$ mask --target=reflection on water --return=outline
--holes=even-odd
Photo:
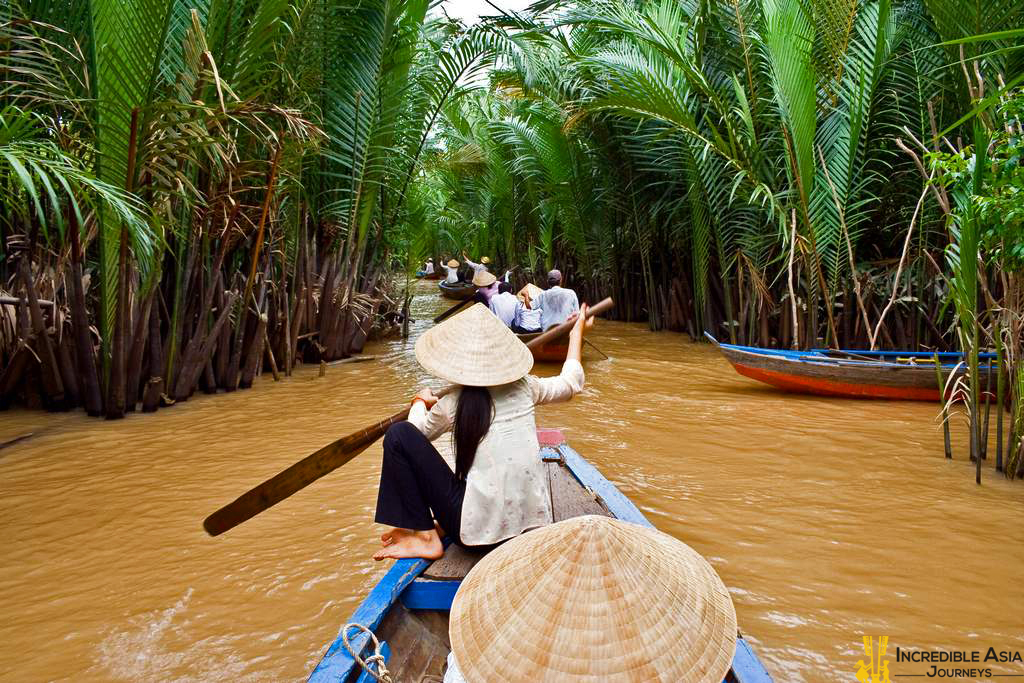
[[[327,442],[395,411],[425,379],[412,357],[412,341],[395,340],[367,349],[378,361],[332,366],[322,379],[312,367],[279,384],[262,377],[254,390],[194,399],[154,415],[107,423],[77,415],[0,413],[0,443],[34,431],[34,437],[0,451],[0,533],[5,551],[0,570],[0,677],[4,680],[282,681],[303,679],[361,597],[387,568],[370,560],[377,528],[371,523],[380,456],[379,444],[332,475],[220,538],[206,538],[200,523],[209,512]],[[1024,563],[1022,488],[988,473],[983,487],[975,486],[960,443],[955,461],[944,460],[934,404],[849,401],[785,395],[735,375],[712,349],[673,334],[651,334],[641,325],[599,323],[591,338],[612,360],[587,352],[587,393],[571,404],[540,408],[541,423],[565,428],[571,443],[629,495],[658,527],[686,541],[711,561],[733,593],[740,625],[780,682],[853,680],[862,634],[890,635],[894,647],[1024,650],[1024,584],[1018,575]],[[445,305],[426,282],[414,301],[415,337]],[[924,673],[923,665],[898,664],[895,672]]]

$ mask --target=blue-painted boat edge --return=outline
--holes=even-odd
[[[736,683],[771,683],[771,677],[747,640],[740,636],[737,641],[736,649],[732,664],[732,673]]]
[[[618,519],[653,528],[653,524],[649,521],[630,499],[601,474],[597,468],[566,444],[562,444],[555,449],[543,449],[550,452],[546,454],[542,450],[542,456],[549,457],[556,452],[561,454],[563,461],[579,482],[601,497],[611,513]]]
[[[374,631],[399,597],[403,590],[429,566],[430,561],[419,559],[406,559],[397,561],[379,581],[346,622],[362,624]],[[356,663],[345,647],[340,632],[308,679],[311,683],[337,683],[347,679]],[[350,637],[350,643],[356,648],[362,649],[368,641],[367,635],[359,631],[357,636]]]
[[[897,350],[893,351],[881,350],[845,349],[830,349],[818,348],[807,350],[776,349],[732,344],[718,341],[714,336],[705,331],[704,336],[714,345],[729,349],[762,355],[778,356],[803,359],[809,356],[820,356],[827,359],[834,359],[831,354],[838,353],[881,358],[897,357],[905,358],[931,359],[936,355],[942,360],[962,360],[966,357],[960,352],[949,352],[915,351]],[[981,352],[978,357],[983,360],[996,359],[996,354],[989,352]]]
[[[565,443],[554,449],[548,448],[542,455],[549,458],[560,452],[563,461],[579,482],[598,495],[616,518],[649,527],[654,528],[637,506],[613,484],[605,478],[597,468]],[[749,643],[739,634],[731,669],[731,673],[737,683],[772,683],[771,677]]]

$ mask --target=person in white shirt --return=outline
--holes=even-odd
[[[489,305],[492,313],[508,327],[512,328],[516,318],[518,308],[523,307],[523,305],[515,295],[511,293],[511,285],[506,282],[501,282],[498,286],[498,293],[492,296]]]
[[[459,263],[456,259],[451,259],[443,266],[446,271],[446,277],[445,282],[449,284],[453,284],[458,282],[458,271]]]
[[[434,266],[432,258],[428,258],[428,259],[425,265],[424,271],[426,275],[433,275],[435,271],[434,270]]]
[[[490,259],[486,256],[482,256],[480,263],[474,262],[468,258],[465,252],[463,252],[463,257],[466,264],[472,268],[475,275],[482,271],[488,271],[488,266],[490,263]]]
[[[543,290],[531,283],[527,283],[517,295],[520,304],[517,308],[516,313],[516,317],[513,323],[512,330],[518,334],[527,334],[541,332],[541,311],[529,308],[525,303],[526,298],[528,295],[532,297],[540,294]]]
[[[527,293],[526,300],[527,307],[541,311],[541,326],[544,330],[564,322],[573,314],[580,310],[578,298],[573,290],[561,287],[562,276],[559,270],[550,270],[547,277],[549,288],[534,296]]]
[[[407,419],[390,427],[385,435],[375,522],[392,527],[381,536],[382,547],[374,556],[375,561],[387,558],[439,558],[444,554],[443,535],[462,546],[487,548],[532,529],[552,523],[553,517],[547,474],[536,435],[535,405],[569,400],[583,389],[585,378],[580,360],[584,328],[594,325],[583,308],[570,334],[567,358],[559,376],[540,378],[528,374],[533,364],[532,352],[484,306],[476,304],[425,332],[416,343],[415,356],[426,372],[453,383],[453,389],[439,398],[428,388],[417,393]],[[430,442],[451,431],[456,464],[453,471]]]

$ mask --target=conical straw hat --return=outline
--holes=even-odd
[[[475,273],[472,282],[472,284],[478,287],[488,287],[496,281],[496,276],[488,271],[480,270]]]
[[[416,341],[415,354],[420,365],[431,374],[456,384],[474,386],[495,386],[509,383],[524,377],[533,366],[533,357],[529,349],[484,305],[477,303],[428,330]]]
[[[586,516],[562,521],[519,536],[488,554],[471,570],[458,591],[451,609],[449,634],[456,665],[468,683],[539,681],[583,683],[625,682],[722,683],[734,656],[737,634],[735,611],[726,588],[709,564],[686,544],[658,531],[606,517]]]
[[[481,263],[485,265],[490,263],[490,259],[487,256],[483,256],[481,259]]]
[[[454,259],[452,259],[447,262],[447,266],[452,268],[456,268],[459,266],[459,262]]]

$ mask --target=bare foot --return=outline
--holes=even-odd
[[[392,528],[381,535],[381,542],[383,546],[388,546],[403,537],[414,533],[412,529],[398,528]]]
[[[373,559],[378,561],[390,558],[394,559],[409,558],[437,559],[443,556],[444,548],[440,538],[435,529],[423,531],[417,531],[393,537],[393,541],[373,555]]]

